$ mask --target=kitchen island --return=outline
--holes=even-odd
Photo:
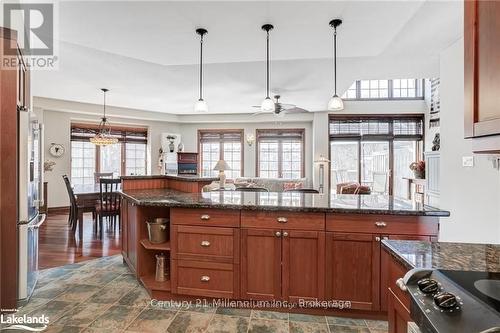
[[[319,306],[331,308],[342,307],[355,311],[384,316],[386,309],[385,271],[381,258],[381,239],[435,239],[439,231],[439,217],[448,216],[448,212],[405,200],[381,195],[328,195],[286,192],[250,192],[228,191],[186,193],[172,188],[150,188],[128,189],[124,185],[122,210],[123,230],[122,252],[124,259],[154,299],[220,298],[239,300],[282,301],[314,307],[313,300],[330,301]],[[170,242],[157,245],[148,241],[146,221],[156,217],[170,217]],[[170,256],[170,281],[155,282],[155,257],[159,252]]]

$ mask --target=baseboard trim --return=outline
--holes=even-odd
[[[59,207],[49,207],[48,210],[48,214],[68,214],[70,210],[70,207],[68,206],[63,206]]]

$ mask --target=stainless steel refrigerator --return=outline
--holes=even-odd
[[[19,135],[18,142],[18,167],[19,171],[18,184],[18,200],[19,204],[18,217],[18,243],[19,249],[18,253],[19,257],[18,278],[19,282],[18,297],[18,301],[20,305],[24,304],[28,300],[32,293],[36,284],[38,276],[38,235],[40,226],[45,222],[45,215],[39,213],[39,209],[43,204],[43,126],[38,120],[34,112],[27,110],[18,110],[18,117]]]

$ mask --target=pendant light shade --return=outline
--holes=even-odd
[[[105,88],[102,88],[103,96],[104,100],[103,101],[103,116],[101,119],[97,133],[89,139],[90,142],[98,146],[102,146],[114,144],[118,143],[118,138],[112,136],[111,133],[111,127],[110,127],[106,117],[106,94],[109,90]]]
[[[261,105],[261,112],[275,112],[275,105],[274,101],[270,98],[269,94],[270,90],[269,86],[270,82],[270,61],[269,57],[270,53],[269,38],[269,31],[275,27],[270,24],[266,24],[261,27],[266,33],[266,97],[263,101]]]
[[[342,20],[338,19],[334,19],[329,22],[329,24],[334,30],[334,94],[328,103],[327,107],[329,111],[340,111],[344,109],[344,105],[343,101],[337,94],[337,65],[336,67],[337,61],[337,27],[342,24]]]
[[[200,57],[199,80],[199,98],[194,107],[195,112],[208,112],[208,105],[205,100],[204,102],[203,95],[203,38],[204,36],[207,32],[207,30],[202,28],[198,28],[200,29],[196,29],[196,33],[201,36],[200,37]]]

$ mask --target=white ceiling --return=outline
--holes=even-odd
[[[33,73],[33,92],[36,96],[92,103],[101,103],[100,87],[110,88],[109,105],[177,114],[193,114],[193,105],[197,98],[199,45],[199,37],[194,31],[198,26],[208,29],[204,50],[205,60],[205,97],[212,113],[242,113],[255,112],[250,106],[260,103],[264,96],[265,72],[265,34],[259,27],[264,23],[272,23],[276,27],[271,33],[272,91],[281,93],[283,102],[293,103],[312,111],[323,110],[332,91],[332,29],[327,25],[330,19],[340,17],[345,21],[339,29],[339,91],[343,91],[357,78],[428,77],[438,75],[438,54],[462,35],[462,3],[458,1],[245,1],[154,1],[64,1],[59,4],[59,69],[52,71],[37,71]]]

